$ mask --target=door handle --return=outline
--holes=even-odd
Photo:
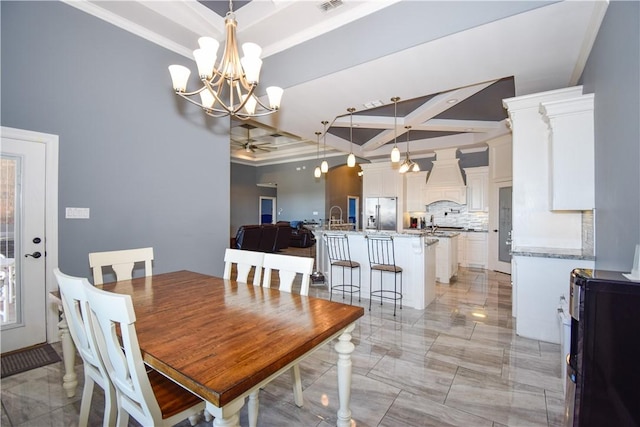
[[[32,254],[25,254],[25,257],[30,257],[30,256],[37,259],[38,258],[39,258],[43,255],[39,252],[37,251]]]

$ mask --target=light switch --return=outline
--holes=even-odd
[[[65,211],[65,218],[68,219],[89,219],[90,217],[90,208],[67,207]]]

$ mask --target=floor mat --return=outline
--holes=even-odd
[[[4,378],[19,373],[57,362],[61,360],[56,351],[48,343],[3,355],[0,358],[1,375],[0,378]]]

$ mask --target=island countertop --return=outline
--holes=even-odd
[[[394,240],[395,264],[402,269],[402,306],[410,307],[421,310],[425,309],[435,298],[436,262],[436,250],[439,242],[443,237],[431,236],[424,233],[417,233],[362,231],[326,230],[317,227],[314,231],[316,238],[316,255],[318,270],[322,272],[328,283],[334,286],[345,280],[338,267],[333,269],[328,259],[327,252],[322,234],[339,234],[348,236],[350,259],[360,264],[361,274],[357,275],[361,282],[362,298],[369,298],[373,279],[374,289],[379,289],[381,285],[386,289],[393,286],[394,281],[385,276],[381,279],[379,273],[371,274],[367,240],[365,236],[385,235],[392,236]]]

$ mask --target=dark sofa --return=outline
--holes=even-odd
[[[304,226],[304,223],[300,221],[291,222],[291,236],[289,242],[289,246],[296,247],[306,248],[315,245],[315,237],[312,231]]]
[[[258,251],[265,252],[277,252],[289,246],[290,239],[292,230],[289,222],[279,222],[276,224],[248,225],[243,225],[238,229],[235,240],[235,246],[237,249]]]

